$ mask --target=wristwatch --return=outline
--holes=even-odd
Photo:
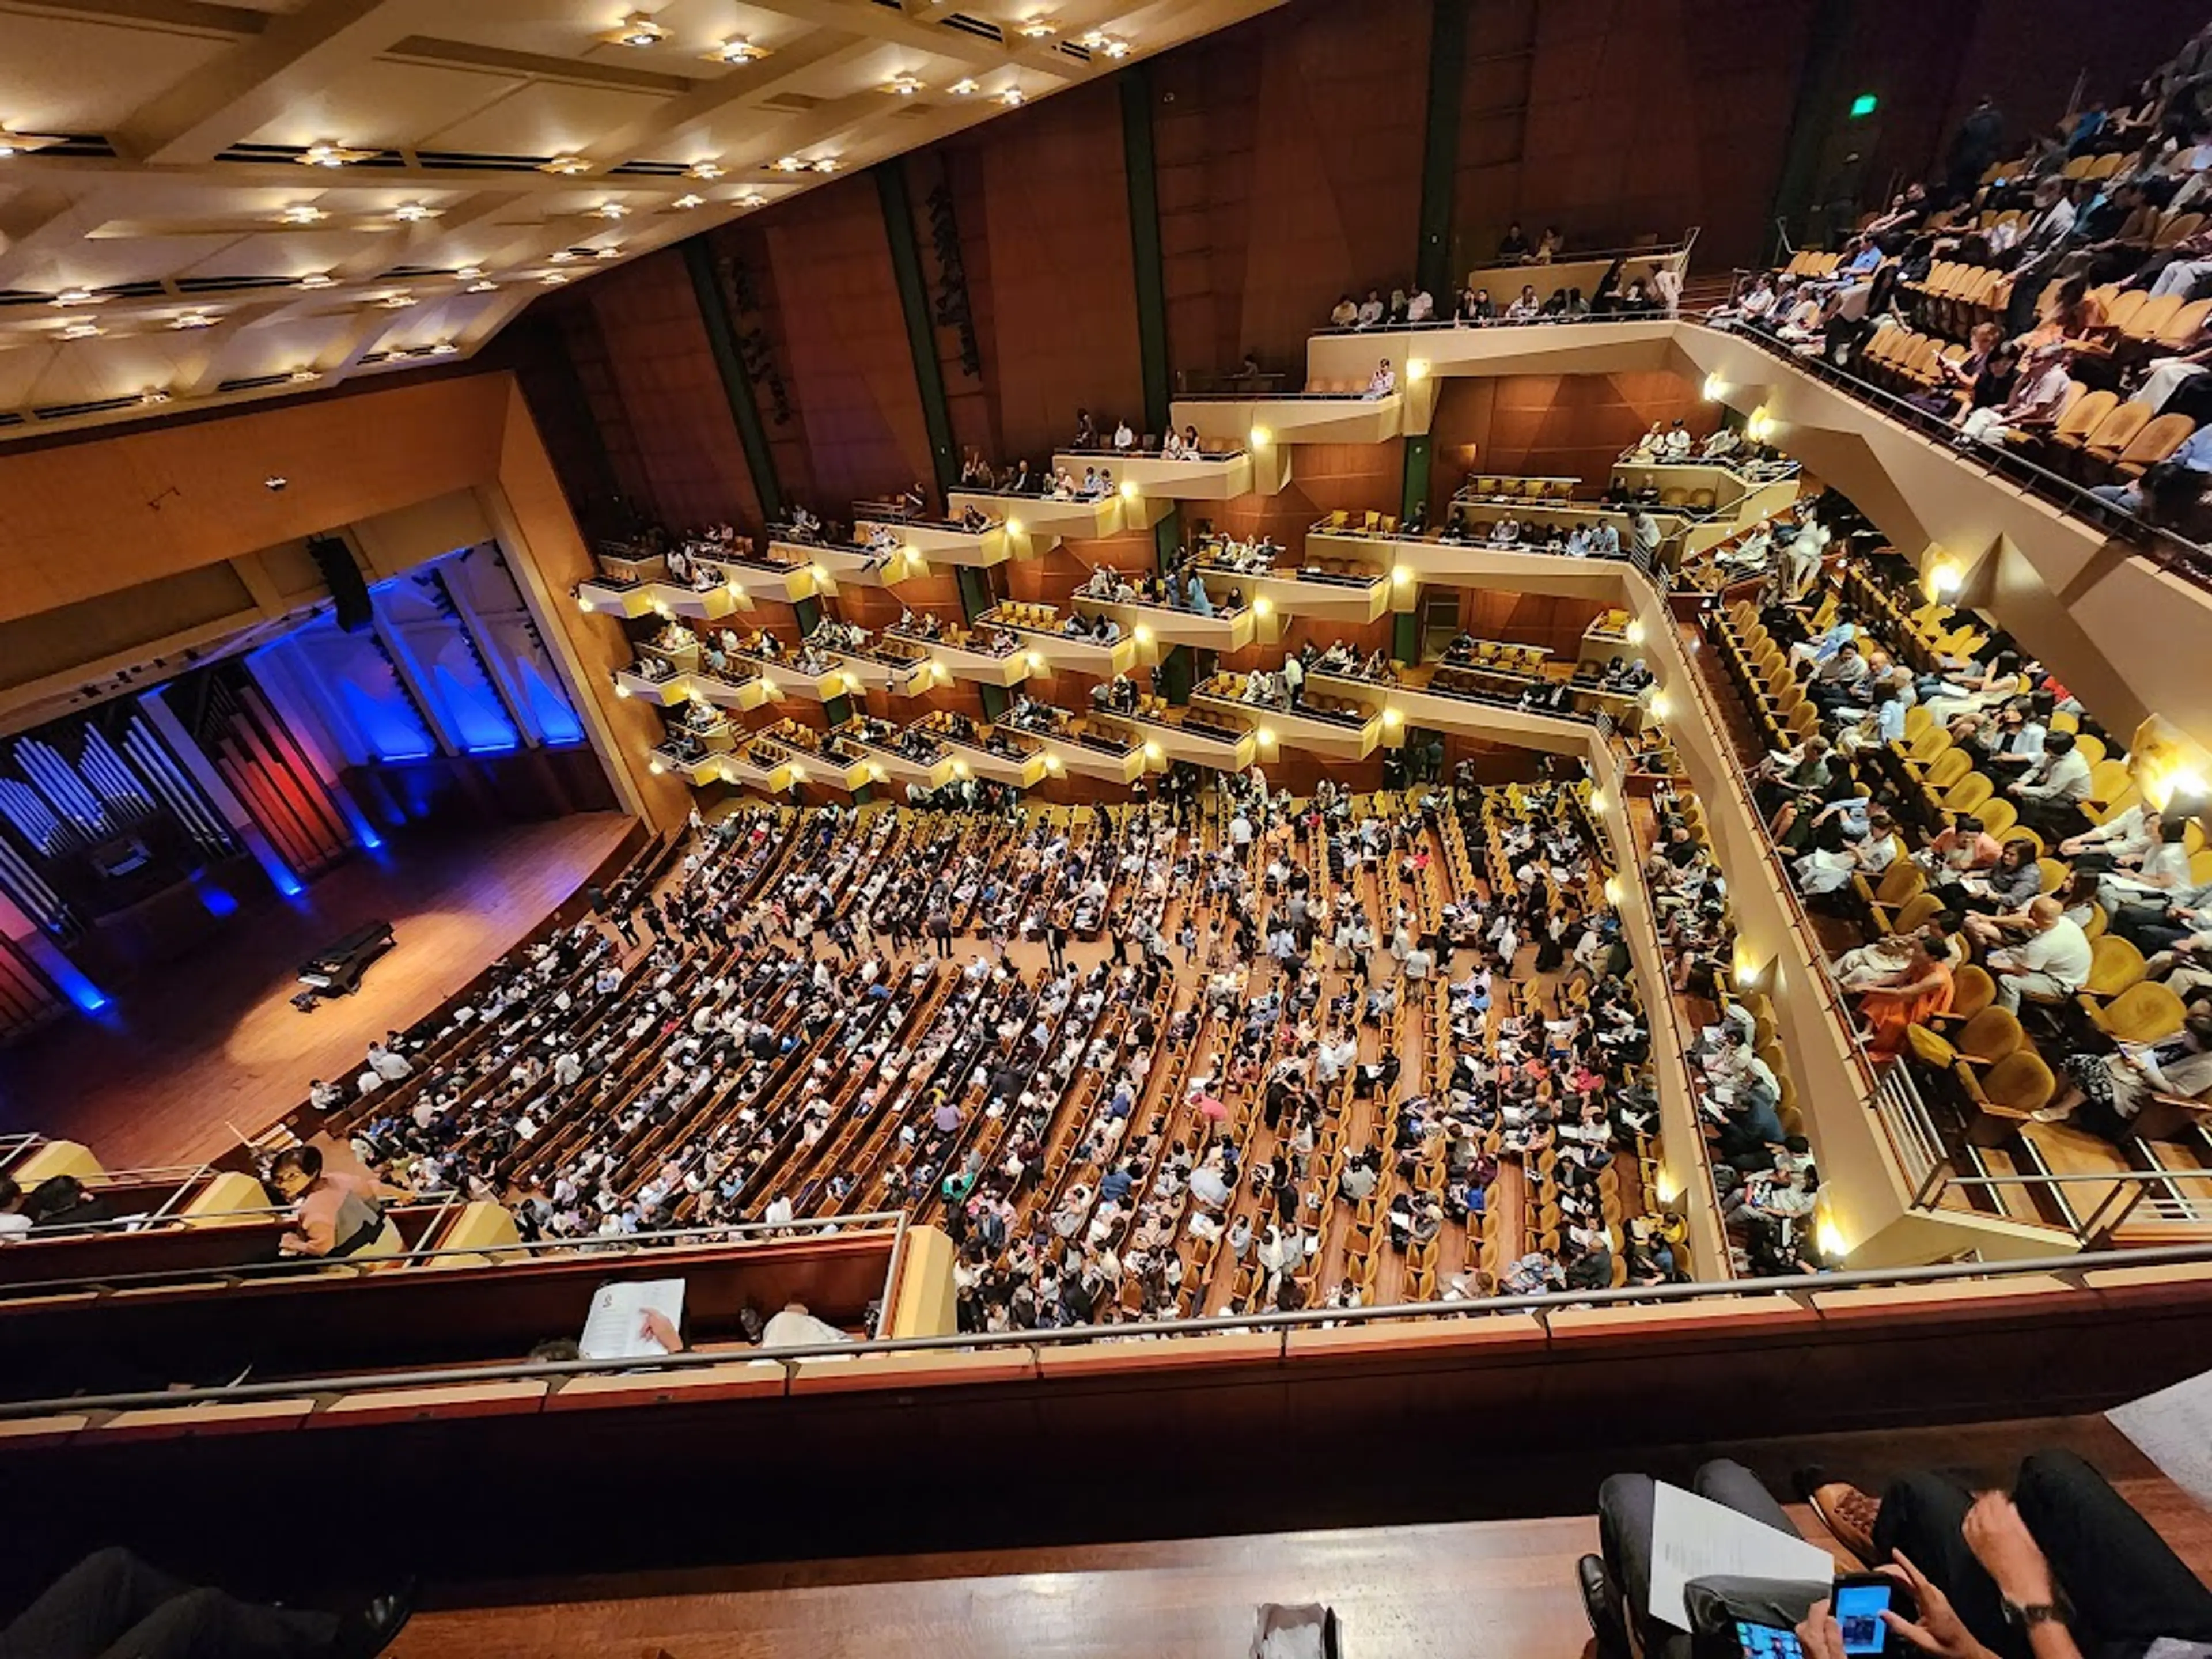
[[[2069,1611],[2063,1605],[2053,1603],[2020,1604],[2006,1597],[2003,1601],[2003,1610],[2007,1621],[2025,1631],[2046,1623],[2066,1625]]]

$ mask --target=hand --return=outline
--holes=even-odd
[[[2018,1606],[2048,1605],[2055,1600],[2052,1577],[2047,1559],[2026,1525],[2012,1498],[2005,1493],[1993,1492],[1981,1494],[1962,1523],[1965,1540],[2003,1595]]]
[[[1824,1598],[1814,1604],[1806,1619],[1796,1626],[1796,1633],[1806,1659],[1845,1659],[1839,1626],[1832,1614],[1829,1599]]]
[[[1943,1594],[1900,1552],[1893,1552],[1893,1562],[1879,1570],[1911,1589],[1919,1614],[1918,1622],[1906,1620],[1893,1610],[1885,1609],[1881,1616],[1887,1626],[1920,1651],[1939,1656],[1941,1659],[1997,1659],[1970,1633]]]

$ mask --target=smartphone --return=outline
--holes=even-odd
[[[1880,1656],[1893,1650],[1890,1628],[1882,1615],[1885,1611],[1894,1611],[1901,1617],[1911,1619],[1914,1613],[1908,1593],[1894,1581],[1879,1573],[1845,1576],[1836,1580],[1831,1596],[1831,1610],[1839,1629],[1845,1656]],[[1897,1644],[1894,1650],[1903,1651],[1903,1644]]]
[[[1739,1620],[1735,1627],[1742,1659],[1804,1659],[1801,1643],[1793,1630]]]

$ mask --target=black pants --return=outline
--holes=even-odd
[[[1648,1616],[1656,1483],[1648,1474],[1626,1474],[1610,1476],[1601,1487],[1598,1500],[1601,1552],[1610,1573],[1621,1592],[1627,1616],[1645,1659],[1688,1659],[1692,1646],[1690,1635],[1651,1620]],[[1795,1537],[1801,1536],[1784,1510],[1751,1472],[1733,1462],[1720,1460],[1701,1466],[1692,1481],[1694,1493]]]
[[[328,1653],[339,1623],[331,1614],[279,1609],[240,1601],[219,1590],[187,1585],[119,1548],[108,1548],[88,1557],[54,1583],[0,1633],[0,1659],[309,1659]]]
[[[2075,1609],[2073,1626],[2077,1644],[2094,1659],[2138,1656],[2158,1636],[2212,1642],[2212,1595],[2149,1525],[2093,1468],[2069,1451],[2037,1452],[2023,1462],[2014,1487],[2014,1503]],[[2006,1622],[1996,1587],[1966,1544],[1961,1528],[1974,1494],[1946,1476],[1922,1473],[1894,1482],[1885,1493],[1874,1535],[1878,1558],[1900,1550],[1942,1590],[1977,1640],[2007,1659],[2027,1659],[2030,1650],[2023,1634]]]

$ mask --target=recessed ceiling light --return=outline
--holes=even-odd
[[[306,275],[298,279],[298,286],[306,289],[325,289],[335,286],[337,279],[328,273],[318,272]]]
[[[313,368],[302,367],[291,370],[288,377],[290,382],[297,384],[311,383],[321,378],[319,371]]]
[[[837,171],[841,165],[837,158],[826,156],[815,159],[811,164],[811,171],[821,174],[830,174]]]
[[[58,137],[20,133],[10,128],[0,127],[0,160],[46,149],[61,142]]]
[[[149,405],[162,404],[171,401],[171,394],[166,388],[149,387],[140,394],[140,403]]]
[[[769,55],[769,49],[757,46],[742,37],[732,37],[721,42],[702,56],[706,61],[730,64],[756,62]]]
[[[370,150],[346,149],[327,140],[309,145],[295,159],[301,164],[333,168],[368,159],[376,153]]]
[[[806,171],[810,164],[797,156],[785,155],[767,165],[771,170],[788,173],[794,173]]]
[[[960,96],[969,96],[980,89],[979,83],[973,78],[964,77],[951,84],[948,89],[951,94]]]
[[[440,210],[417,202],[407,202],[392,210],[392,216],[395,220],[409,223],[418,222],[440,216]]]
[[[589,171],[592,164],[586,159],[571,155],[556,155],[541,165],[538,170],[562,176],[577,176]]]
[[[477,294],[493,291],[498,288],[498,283],[487,279],[479,279],[470,283],[464,291],[471,294]]]
[[[579,250],[570,247],[564,247],[552,252],[548,257],[554,263],[568,263],[580,258],[584,256]]]
[[[749,210],[759,209],[766,204],[767,198],[758,191],[748,189],[741,191],[733,198],[733,204],[742,210]]]
[[[542,285],[555,287],[564,285],[570,280],[566,273],[559,271],[548,271],[541,275],[538,279]]]
[[[311,204],[293,204],[283,208],[279,216],[280,222],[293,225],[309,225],[321,222],[329,216],[326,211]]]
[[[623,251],[619,244],[601,246],[594,251],[594,258],[603,261],[611,260],[621,257]]]
[[[691,179],[705,181],[712,181],[725,177],[726,170],[718,161],[712,160],[704,160],[693,163],[686,171],[686,176]]]
[[[213,326],[216,319],[214,315],[204,311],[192,310],[181,313],[168,325],[173,330],[185,331],[203,329]]]
[[[447,356],[455,354],[459,349],[451,340],[442,340],[436,343],[428,349],[430,356]]]
[[[1034,40],[1048,37],[1057,32],[1057,27],[1048,16],[1036,16],[1018,24],[1017,32],[1025,38]]]
[[[612,200],[598,204],[592,210],[597,216],[611,221],[617,221],[627,216],[630,210],[624,204]]]
[[[86,319],[64,325],[58,331],[58,337],[64,341],[70,341],[101,337],[106,331],[95,323]]]
[[[925,88],[916,76],[909,73],[900,73],[884,83],[882,89],[888,94],[902,97],[913,97]]]
[[[72,287],[61,290],[51,297],[50,303],[58,308],[102,303],[106,296],[96,295],[86,289]]]
[[[465,281],[471,281],[481,278],[486,275],[485,269],[478,265],[469,264],[461,267],[454,273],[457,276]]]
[[[1009,87],[998,94],[999,101],[1010,107],[1018,107],[1026,101],[1025,95],[1018,87]]]
[[[600,40],[606,43],[642,49],[655,46],[667,37],[669,31],[644,13],[633,13],[625,16],[616,28],[599,36]]]
[[[1107,58],[1118,60],[1126,58],[1132,49],[1129,42],[1125,40],[1109,36],[1102,44],[1101,48]]]
[[[417,297],[411,294],[396,291],[379,296],[374,302],[380,308],[398,309],[410,307],[418,304]]]
[[[675,199],[672,205],[679,210],[694,210],[704,204],[705,198],[695,193],[688,193]]]

